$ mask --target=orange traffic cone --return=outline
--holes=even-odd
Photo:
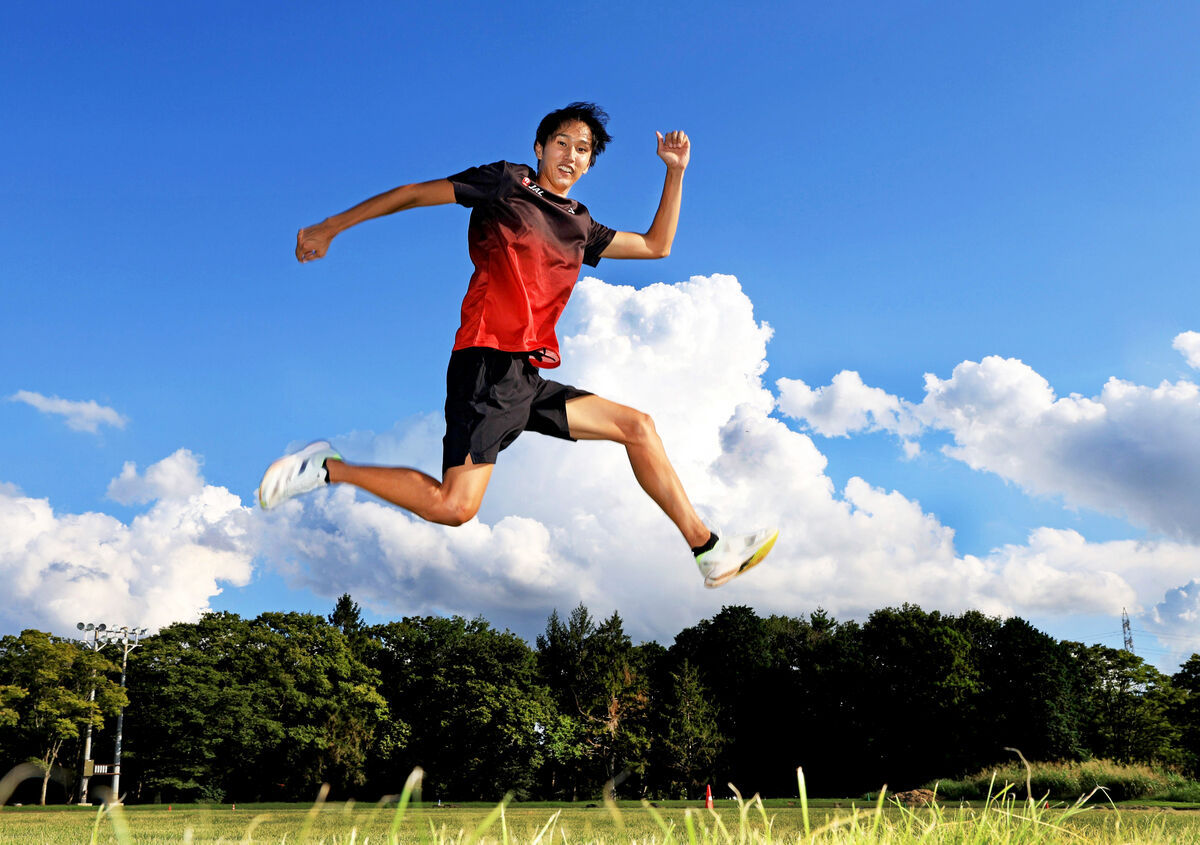
[[[706,785],[706,792],[705,807],[710,809],[713,808],[713,799],[711,789],[711,785]]]

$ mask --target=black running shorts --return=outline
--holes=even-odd
[[[507,447],[525,430],[571,440],[565,406],[566,400],[591,394],[586,391],[545,379],[529,360],[529,353],[513,353],[479,346],[452,351],[447,371],[447,397],[445,405],[446,433],[443,439],[443,473],[451,467],[465,465],[468,453],[475,464],[494,464],[500,451]]]

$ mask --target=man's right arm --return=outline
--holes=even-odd
[[[300,229],[297,236],[296,257],[301,263],[324,257],[333,238],[342,232],[363,221],[413,208],[452,203],[456,201],[453,184],[447,178],[401,186],[371,198],[341,213],[328,218],[317,224]]]

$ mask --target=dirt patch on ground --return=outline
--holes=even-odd
[[[927,806],[935,803],[936,798],[935,794],[932,790],[924,789],[916,789],[908,791],[896,793],[892,795],[892,799],[909,806]]]

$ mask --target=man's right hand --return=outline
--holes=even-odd
[[[334,234],[328,225],[327,220],[322,222],[299,230],[297,236],[296,257],[299,262],[304,263],[324,257]]]
[[[296,257],[299,262],[304,263],[324,257],[333,238],[340,233],[364,221],[410,208],[455,203],[454,185],[446,178],[426,182],[403,185],[364,201],[346,211],[325,219],[319,223],[299,230],[297,237]]]

